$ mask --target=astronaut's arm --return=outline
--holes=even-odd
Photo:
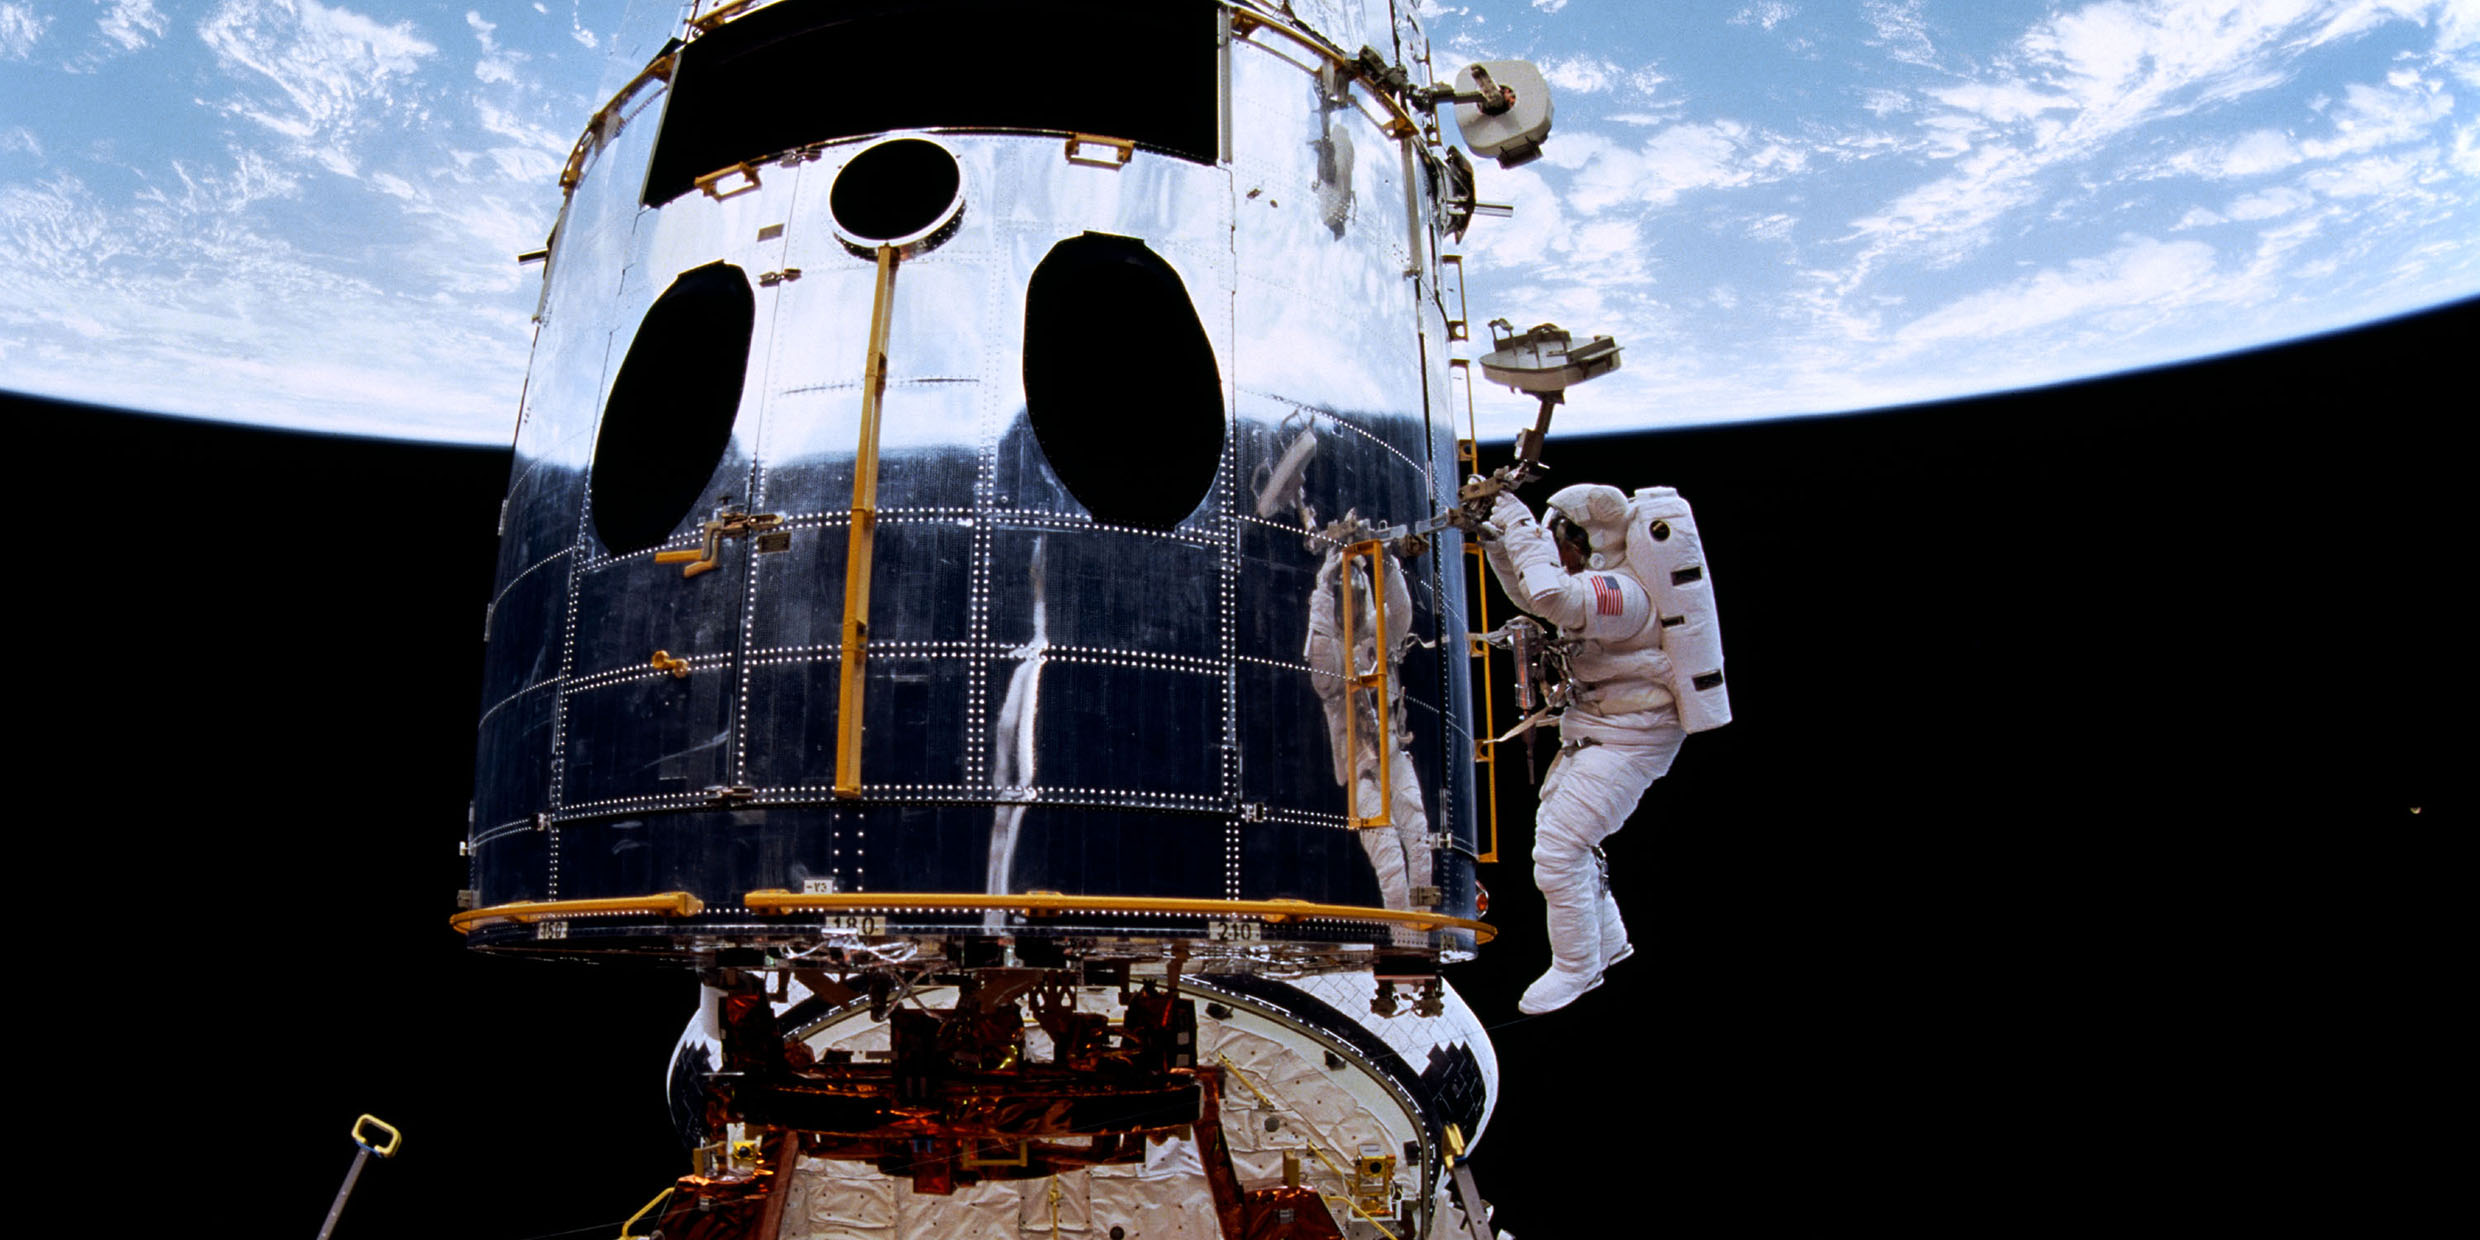
[[[1502,532],[1496,541],[1485,544],[1485,553],[1502,588],[1520,607],[1563,629],[1581,628],[1592,613],[1592,598],[1589,586],[1565,570],[1553,539],[1521,501],[1504,491],[1496,497],[1491,520]]]

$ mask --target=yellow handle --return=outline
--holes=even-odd
[[[363,1148],[383,1158],[390,1157],[395,1153],[401,1142],[401,1134],[399,1130],[370,1114],[363,1114],[356,1121],[351,1132],[352,1139]],[[374,1137],[365,1135],[365,1129],[374,1129],[385,1134],[385,1144],[379,1144]]]
[[[1115,169],[1125,167],[1133,160],[1134,146],[1132,141],[1088,133],[1072,133],[1066,142],[1064,155],[1068,162],[1082,165]],[[1110,153],[1110,157],[1099,157],[1083,154],[1083,149],[1089,145],[1104,148]]]
[[[693,561],[703,558],[704,553],[702,549],[683,549],[657,552],[653,562],[660,564]]]
[[[760,187],[760,179],[756,168],[748,162],[741,162],[709,173],[694,179],[694,186],[708,196],[719,201],[755,190]],[[724,179],[737,173],[746,179],[744,184],[728,190],[717,188]]]

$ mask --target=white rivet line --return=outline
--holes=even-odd
[[[1304,404],[1275,392],[1243,387],[1237,390],[1244,394],[1259,397],[1330,422],[1343,429],[1359,434],[1396,457],[1408,467],[1426,474],[1421,463],[1369,430],[1341,414],[1326,409]]]
[[[1349,821],[1345,816],[1328,812],[1279,808],[1270,807],[1267,813],[1266,821],[1286,823],[1292,825],[1300,825],[1324,827],[1346,827]]]
[[[1221,681],[1223,703],[1219,772],[1223,806],[1237,806],[1241,797],[1236,616],[1240,601],[1239,525],[1234,519],[1239,437],[1235,420],[1227,420],[1221,477],[1218,487],[1218,650],[1222,660]],[[1237,819],[1226,819],[1224,826],[1224,884],[1226,898],[1239,899],[1243,889],[1242,842]]]
[[[1340,680],[1342,676],[1340,672],[1317,668],[1298,660],[1278,660],[1249,655],[1237,655],[1234,662],[1271,667],[1285,670],[1327,677]]]
[[[870,784],[858,800],[843,799],[832,802],[841,806],[863,806],[884,802],[978,805],[1064,805],[1221,812],[1227,807],[1222,798],[1130,788],[1074,788],[1043,786],[997,789],[982,785],[956,784]],[[807,803],[828,804],[833,795],[832,786],[815,784],[758,789],[753,803],[768,805]]]
[[[477,730],[487,724],[494,714],[508,705],[527,695],[547,687],[555,686],[560,682],[555,675],[535,682],[500,700],[484,711],[477,721]]]
[[[568,680],[574,675],[579,604],[582,583],[590,553],[570,556],[569,572],[558,679],[562,684],[555,698],[549,784],[545,800],[545,812],[555,816],[562,810],[566,761],[569,749]],[[587,552],[593,545],[591,517],[592,477],[590,468],[581,486],[574,547]],[[551,832],[553,845],[547,860],[546,889],[549,898],[557,899],[560,889],[556,826]],[[606,337],[603,373],[610,373],[610,336]]]
[[[562,548],[544,557],[509,578],[494,596],[489,606],[495,616],[499,605],[513,588],[527,576],[563,557],[573,554],[575,548],[571,546]]]
[[[1324,544],[1329,547],[1340,550],[1351,544],[1329,536],[1322,532],[1303,529],[1297,525],[1257,517],[1252,514],[1243,514],[1235,519],[1242,523],[1262,526],[1275,530],[1284,535],[1297,537]],[[1381,521],[1376,517],[1368,515],[1367,519],[1380,526],[1395,524],[1390,521]]]
[[[475,836],[472,842],[474,846],[478,848],[510,835],[522,834],[533,830],[534,822],[530,819],[521,819],[494,827]]]
[[[615,798],[569,805],[552,817],[554,825],[586,816],[607,816],[616,811],[706,808],[729,809],[702,791],[694,793],[677,793]]]

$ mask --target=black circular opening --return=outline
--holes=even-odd
[[[1028,280],[1023,363],[1027,416],[1044,456],[1064,487],[1101,523],[1168,530],[1178,525],[1205,499],[1220,468],[1225,432],[1223,389],[1211,344],[1176,270],[1137,239],[1091,232],[1056,244]]]
[[[940,224],[957,200],[961,175],[954,157],[939,144],[919,139],[897,139],[874,145],[859,154],[840,171],[830,190],[829,209],[839,229],[856,240],[879,243],[912,238]]]
[[[588,487],[594,530],[612,555],[624,555],[660,544],[687,518],[728,448],[744,381],[754,315],[754,296],[741,268],[720,261],[683,273],[648,309],[614,380],[598,434]]]

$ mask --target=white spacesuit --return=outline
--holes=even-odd
[[[1720,726],[1730,719],[1710,586],[1690,510],[1670,488],[1643,488],[1632,498],[1613,487],[1585,483],[1556,492],[1546,509],[1558,537],[1510,494],[1498,495],[1492,516],[1500,536],[1483,544],[1494,573],[1512,599],[1556,628],[1571,643],[1568,668],[1573,696],[1558,719],[1562,751],[1543,783],[1534,844],[1535,880],[1545,897],[1553,963],[1518,1002],[1527,1015],[1557,1010],[1601,983],[1604,970],[1632,953],[1623,919],[1601,871],[1598,844],[1623,824],[1647,788],[1669,770],[1686,733]]]

